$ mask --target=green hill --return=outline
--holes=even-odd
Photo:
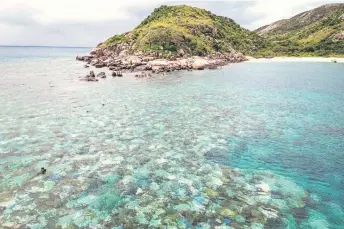
[[[254,55],[256,51],[267,47],[266,41],[254,32],[245,29],[229,18],[215,15],[208,11],[199,8],[182,5],[178,6],[162,6],[158,8],[139,25],[133,31],[123,34],[113,36],[99,46],[110,48],[118,53],[124,50],[131,52],[143,51],[146,52],[152,51],[161,53],[165,55],[177,54],[182,49],[185,54],[202,56],[218,52],[223,53],[235,50],[248,55]]]
[[[312,10],[301,13],[289,19],[281,20],[266,26],[259,28],[256,32],[270,41],[273,45],[265,53],[273,53],[279,55],[310,56],[344,56],[344,4],[327,4]]]

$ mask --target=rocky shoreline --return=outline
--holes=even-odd
[[[111,50],[110,48],[94,48],[89,55],[83,56],[77,56],[75,60],[87,62],[86,63],[85,67],[88,68],[90,64],[96,68],[107,68],[112,72],[112,77],[123,76],[123,73],[136,73],[134,77],[143,78],[151,76],[151,73],[160,73],[184,70],[193,70],[216,69],[220,66],[226,65],[230,63],[239,63],[248,60],[246,56],[238,52],[224,53],[218,53],[214,55],[209,55],[204,57],[196,56],[187,56],[182,49],[178,51],[178,56],[171,55],[167,58],[164,58],[161,53],[153,52],[139,52],[130,54],[125,50],[119,53]],[[97,80],[93,71],[88,75],[80,80],[85,81],[89,81],[96,82]],[[101,72],[99,78],[106,78],[105,73]]]

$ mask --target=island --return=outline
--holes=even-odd
[[[193,70],[214,69],[232,63],[238,63],[253,58],[272,58],[278,56],[319,56],[326,57],[331,56],[340,57],[344,56],[344,4],[328,4],[312,10],[304,12],[289,19],[282,20],[260,28],[254,31],[250,31],[242,27],[232,19],[214,14],[204,9],[185,5],[169,6],[164,5],[156,9],[132,31],[113,36],[98,45],[86,56],[76,56],[77,60],[86,62],[85,67],[93,66],[97,68],[108,67],[114,77],[123,75],[123,72],[134,72],[136,77],[140,78],[149,76],[153,73],[171,72],[178,70]],[[96,76],[92,70],[89,75],[81,79],[87,81],[98,81]],[[102,79],[107,76],[102,72],[97,75]]]

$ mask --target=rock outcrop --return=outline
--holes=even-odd
[[[123,75],[121,71],[114,71],[113,73],[112,71],[112,76],[115,77],[122,77]]]
[[[89,71],[91,72],[83,78],[79,79],[82,81],[95,82],[96,82],[99,80],[95,78],[95,75],[93,71]]]
[[[97,77],[102,78],[106,78],[106,76],[105,72],[101,72],[97,74]]]
[[[237,63],[248,60],[243,54],[238,52],[224,53],[218,53],[213,55],[203,56],[189,56],[185,55],[184,57],[162,58],[154,52],[144,53],[140,52],[127,55],[118,55],[110,48],[100,49],[98,48],[91,51],[91,54],[87,56],[77,56],[76,60],[84,61],[97,68],[102,68],[107,67],[112,72],[112,76],[122,76],[122,72],[139,72],[158,73],[182,70],[193,70],[216,69],[217,67],[232,63]]]

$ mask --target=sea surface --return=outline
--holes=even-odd
[[[109,76],[97,82],[82,82],[78,80],[91,70],[83,68],[83,63],[75,60],[76,55],[89,53],[89,48],[19,47],[0,47],[0,228],[42,229],[49,228],[75,229],[80,228],[219,228],[233,228],[344,229],[344,64],[299,62],[266,62],[233,64],[218,70],[178,72],[138,80],[131,74],[119,78]],[[46,174],[39,174],[42,167],[47,169]]]

